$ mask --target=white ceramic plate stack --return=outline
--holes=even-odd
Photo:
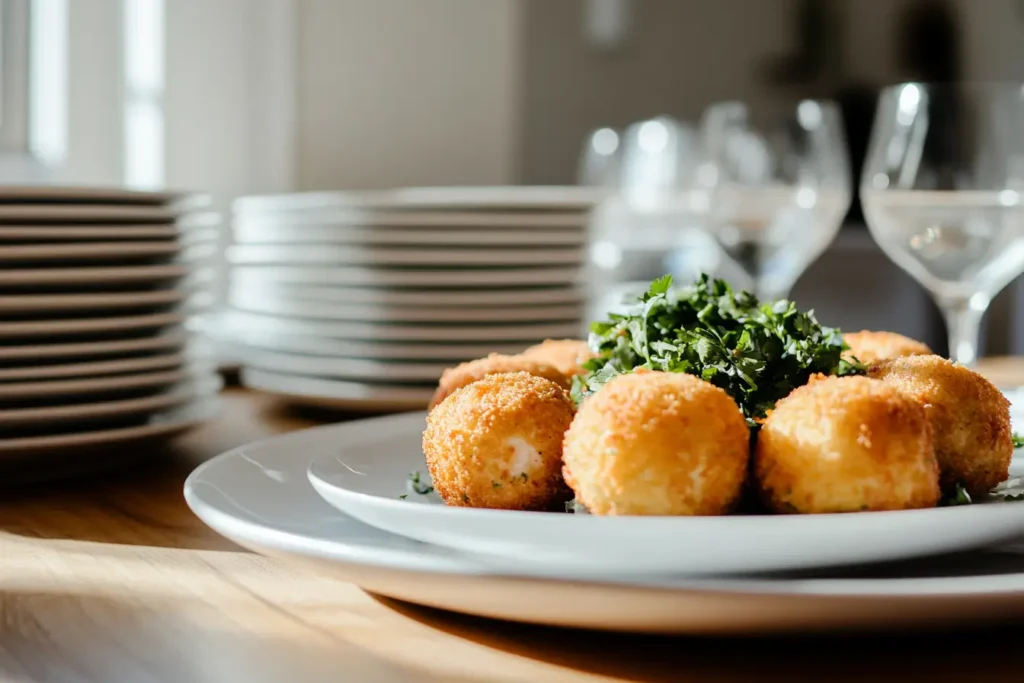
[[[585,295],[581,287],[589,214],[598,195],[588,189],[547,187],[409,189],[371,193],[320,193],[242,198],[234,206],[228,306],[220,327],[243,368],[242,383],[300,402],[350,410],[402,410],[424,407],[441,372],[451,365],[494,352],[514,353],[547,338],[577,337],[584,332]]]
[[[200,196],[67,186],[23,187],[0,186],[0,465],[6,478],[61,475],[72,461],[76,469],[100,467],[109,459],[130,455],[128,444],[170,437],[212,416],[220,383],[212,358],[193,332],[192,319],[206,308],[214,275],[209,264],[217,249],[218,217],[202,210],[208,203]],[[97,453],[93,458],[79,457],[84,450]]]

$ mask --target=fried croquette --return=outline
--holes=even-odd
[[[799,387],[777,404],[758,433],[753,466],[755,483],[765,504],[776,513],[829,513],[890,510],[935,507],[940,497],[938,465],[933,447],[931,429],[922,406],[893,387],[862,376],[832,377]]]
[[[740,498],[746,477],[749,453],[749,430],[736,403],[721,389],[696,377],[682,373],[640,372],[617,376],[584,401],[564,438],[564,478],[590,513],[600,515],[716,515],[728,513]]]
[[[524,372],[507,374],[491,374],[456,390],[429,413],[423,439],[423,448],[434,487],[446,504],[456,506],[516,510],[561,510],[572,495],[562,478],[562,439],[573,418],[575,407],[561,386],[547,379]]]
[[[458,389],[489,375],[505,373],[524,372],[546,379],[565,389],[569,389],[570,381],[556,367],[536,359],[492,353],[486,357],[467,362],[444,371],[429,406],[431,410],[439,404],[449,395]]]
[[[868,374],[890,385],[919,401],[923,406],[934,433],[935,449],[941,473],[943,491],[951,492],[959,481],[972,496],[982,496],[1009,477],[1008,469],[1013,452],[1013,443],[1008,400],[998,389],[982,376],[963,366],[936,355],[917,355],[883,361],[869,368]]]
[[[539,361],[550,365],[556,368],[566,376],[571,377],[584,373],[583,363],[595,356],[585,341],[566,339],[557,340],[549,339],[541,343],[530,347],[521,353],[521,357]]]
[[[845,341],[850,348],[845,355],[849,357],[853,357],[865,365],[870,365],[885,359],[916,355],[927,355],[933,353],[929,347],[921,342],[894,332],[861,330],[863,331],[843,335]]]

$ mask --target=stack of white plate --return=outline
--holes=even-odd
[[[234,244],[227,255],[230,265],[229,306],[220,328],[234,342],[244,384],[300,402],[353,410],[401,410],[423,407],[445,367],[493,352],[513,353],[547,338],[579,337],[584,331],[585,297],[582,284],[589,215],[596,196],[590,189],[543,187],[408,189],[374,193],[319,193],[241,198],[234,206]]]
[[[91,464],[124,451],[125,442],[171,436],[213,415],[220,382],[214,363],[192,331],[191,318],[205,308],[213,275],[207,264],[217,250],[218,216],[200,211],[207,204],[204,197],[79,187],[0,187],[0,462],[31,467],[54,455],[101,448],[105,457],[91,459]]]

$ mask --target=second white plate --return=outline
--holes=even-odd
[[[579,334],[583,326],[580,321],[563,321],[540,323],[521,323],[473,325],[469,322],[459,325],[380,324],[371,322],[360,322],[313,320],[291,317],[249,313],[232,310],[227,312],[224,318],[230,329],[238,330],[241,334],[240,339],[245,340],[247,331],[272,333],[283,331],[293,335],[313,335],[343,339],[371,341],[455,342],[489,341],[506,342],[537,342],[547,338],[573,338]]]
[[[336,431],[333,452],[315,459],[309,469],[310,482],[325,500],[346,514],[385,531],[469,553],[509,570],[541,566],[559,567],[580,576],[602,577],[729,574],[813,568],[904,559],[980,547],[1024,535],[1024,503],[1004,502],[908,511],[810,515],[742,515],[711,517],[614,517],[449,507],[409,491],[408,474],[415,470],[426,471],[420,444],[426,418],[422,413],[349,423]]]
[[[449,267],[454,266],[470,267],[491,266],[533,266],[570,264],[577,265],[583,262],[586,253],[579,248],[480,249],[456,248],[358,246],[330,244],[302,245],[248,244],[229,247],[226,257],[228,262],[234,265],[308,265]]]
[[[249,368],[244,368],[241,373],[241,381],[243,385],[268,393],[297,404],[341,410],[376,412],[398,412],[423,409],[433,396],[433,388],[385,385],[324,379]]]
[[[316,302],[309,302],[257,291],[252,292],[236,289],[229,293],[228,304],[244,311],[289,317],[294,316],[305,318],[329,320],[386,323],[452,323],[473,324],[483,322],[530,322],[579,320],[584,314],[582,306],[576,305],[515,307],[471,307],[467,306],[443,307],[349,304]]]

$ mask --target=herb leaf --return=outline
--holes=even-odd
[[[408,478],[412,489],[416,494],[425,495],[432,493],[435,490],[433,486],[425,482],[421,481],[421,475],[419,471],[414,471],[409,473]]]
[[[952,493],[942,498],[939,502],[940,507],[965,505],[969,505],[973,502],[963,483],[958,481]]]
[[[858,362],[842,358],[847,348],[839,330],[819,325],[812,312],[800,312],[792,302],[785,300],[761,304],[751,292],[733,290],[725,281],[703,276],[690,287],[673,289],[671,275],[655,280],[628,315],[614,314],[592,325],[588,344],[597,356],[585,364],[586,373],[575,378],[571,394],[578,404],[614,377],[640,368],[694,374],[726,391],[737,403],[752,425],[781,399],[816,374],[837,375],[863,374],[865,370]]]
[[[1024,437],[1016,433],[1013,433],[1012,436],[1014,449],[1024,447]]]

